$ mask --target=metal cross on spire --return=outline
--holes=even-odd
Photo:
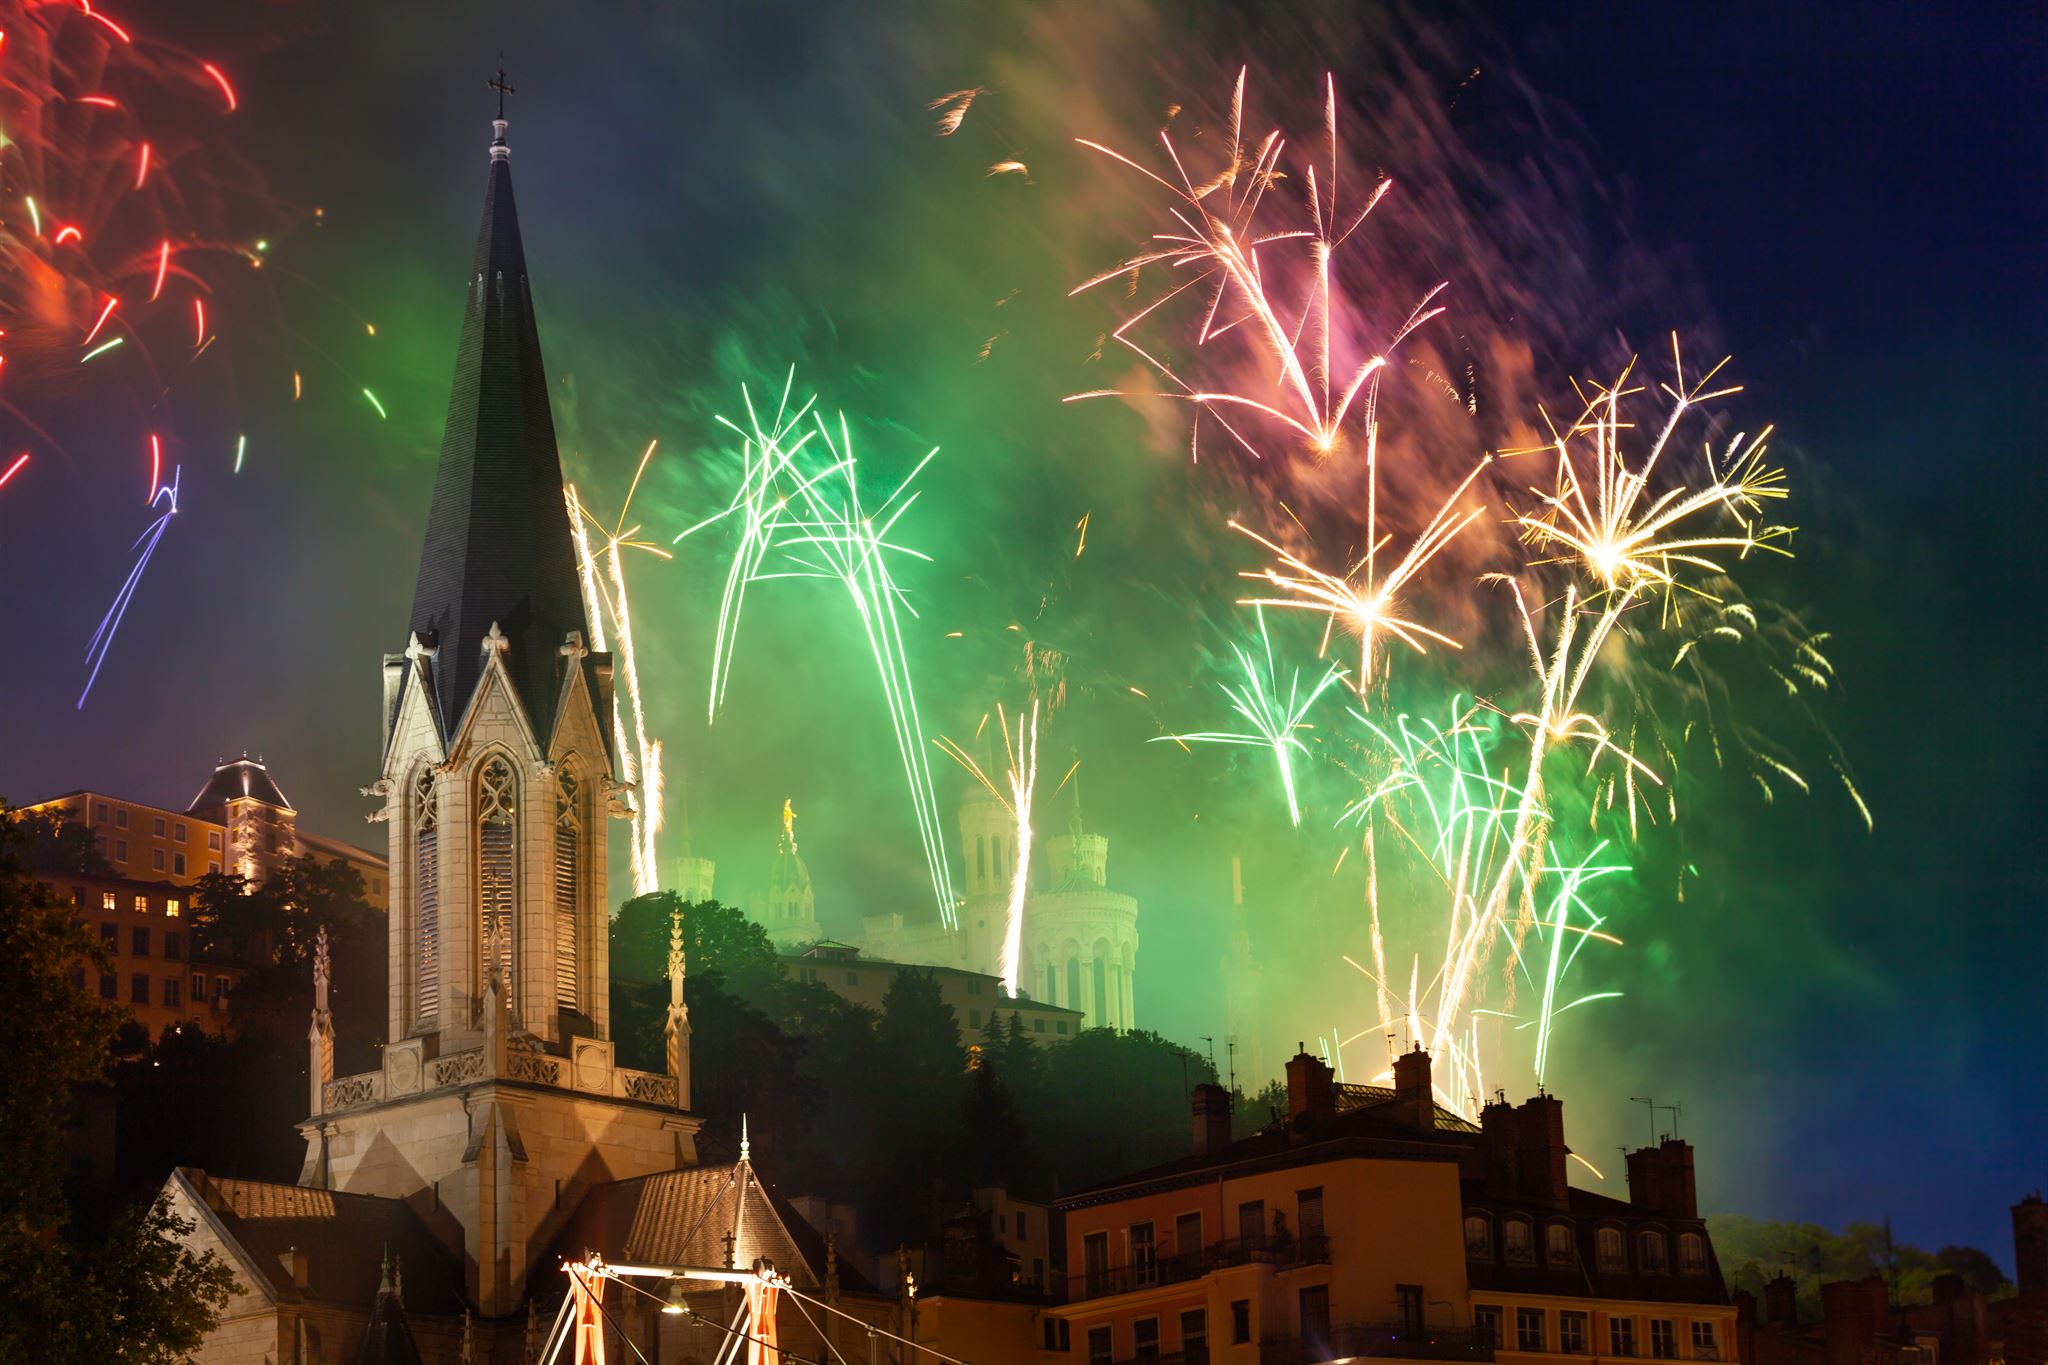
[[[505,70],[501,63],[494,76],[486,85],[497,93],[497,117],[500,121],[505,118],[504,100],[506,95],[516,93],[516,88],[508,82]]]

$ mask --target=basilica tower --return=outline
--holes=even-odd
[[[501,76],[484,203],[405,652],[384,657],[381,778],[365,792],[381,797],[390,846],[389,1005],[381,1070],[333,1078],[331,1022],[317,1010],[310,1042],[313,1074],[303,1184],[411,1200],[466,1259],[470,1298],[487,1317],[518,1308],[532,1263],[590,1185],[693,1164],[697,1120],[688,1113],[687,1020],[676,953],[667,1075],[617,1068],[610,1043],[606,818],[615,810],[610,657],[591,652],[513,192]]]

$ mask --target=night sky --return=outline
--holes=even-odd
[[[1061,657],[1068,701],[1047,724],[1046,767],[1078,770],[1088,822],[1112,838],[1111,883],[1141,900],[1140,1020],[1182,1043],[1220,1033],[1230,857],[1243,856],[1272,1009],[1264,1054],[1370,1017],[1371,991],[1338,958],[1361,949],[1357,895],[1329,870],[1351,834],[1328,829],[1357,784],[1333,763],[1308,775],[1309,819],[1293,832],[1253,755],[1146,742],[1222,722],[1218,666],[1245,627],[1235,575],[1255,562],[1223,521],[1269,510],[1279,485],[1215,443],[1190,467],[1184,410],[1062,397],[1139,378],[1127,358],[1090,359],[1122,299],[1065,294],[1157,225],[1158,208],[1073,137],[1139,150],[1177,103],[1176,138],[1213,126],[1238,66],[1249,65],[1254,116],[1313,134],[1323,72],[1338,76],[1354,171],[1395,175],[1367,301],[1391,307],[1446,279],[1448,316],[1417,339],[1408,378],[1473,359],[1479,416],[1427,397],[1396,398],[1401,499],[1418,503],[1456,461],[1499,446],[1629,354],[1734,355],[1733,431],[1775,422],[1799,556],[1748,583],[1823,631],[1841,683],[1820,709],[1876,817],[1872,834],[1831,779],[1765,805],[1742,777],[1701,769],[1677,828],[1652,830],[1608,917],[1628,945],[1588,965],[1585,987],[1627,992],[1573,1016],[1551,1084],[1568,1102],[1573,1145],[1609,1171],[1646,1130],[1638,1095],[1682,1104],[1708,1209],[1831,1222],[1889,1217],[1903,1239],[1978,1244],[2010,1263],[2005,1204],[2048,1179],[2042,855],[2041,558],[2048,18],[2023,7],[1645,7],[1430,19],[1343,6],[777,5],[563,7],[256,7],[162,38],[224,57],[243,107],[205,125],[264,186],[268,274],[219,293],[221,343],[196,363],[119,364],[5,420],[39,458],[0,494],[0,792],[23,801],[86,785],[182,807],[220,756],[260,751],[312,830],[375,843],[357,788],[374,778],[380,655],[402,647],[485,168],[491,67],[510,68],[514,170],[566,471],[609,513],[649,438],[662,443],[633,513],[661,543],[729,496],[733,457],[713,419],[798,364],[800,390],[846,412],[880,488],[939,446],[903,535],[934,561],[902,572],[920,615],[909,636],[929,733],[967,737],[994,702],[1016,703],[1024,642]],[[762,591],[747,611],[729,707],[706,729],[704,677],[727,543],[710,537],[631,563],[644,678],[673,774],[666,847],[718,858],[722,900],[762,876],[788,796],[828,933],[856,936],[861,916],[927,906],[894,747],[852,617],[823,584]],[[80,656],[141,530],[142,433],[157,429],[184,467],[184,504],[86,707]],[[1397,661],[1389,706],[1435,712],[1449,664]],[[1498,687],[1513,639],[1475,619],[1469,687]],[[927,100],[985,86],[956,136],[938,139]],[[1354,490],[1333,476],[1299,510],[1319,529],[1342,519]],[[1489,609],[1477,551],[1453,573],[1476,618]],[[1527,1072],[1502,1066],[1489,1081],[1526,1092]],[[1315,635],[1275,632],[1304,663]]]

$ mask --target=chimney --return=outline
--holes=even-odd
[[[1485,1163],[1485,1176],[1488,1192],[1496,1197],[1513,1197],[1516,1193],[1516,1162],[1519,1128],[1517,1112],[1500,1097],[1484,1104],[1480,1117],[1482,1136],[1481,1146]]]
[[[2048,1294],[2048,1206],[2037,1189],[2011,1208],[2013,1229],[2016,1281],[2020,1298],[2031,1301]]]
[[[1796,1325],[1797,1313],[1796,1282],[1789,1274],[1781,1273],[1765,1284],[1763,1318],[1764,1323],[1788,1327]]]
[[[1875,1347],[1890,1309],[1888,1289],[1881,1276],[1874,1274],[1861,1280],[1828,1282],[1821,1286],[1826,1357],[1826,1365],[1864,1365],[1875,1356]]]
[[[309,1259],[307,1253],[294,1245],[290,1247],[278,1257],[281,1266],[289,1276],[292,1288],[300,1292],[306,1291],[308,1285]]]
[[[1435,1111],[1429,1054],[1417,1043],[1407,1053],[1397,1056],[1393,1065],[1394,1087],[1397,1099],[1397,1109],[1405,1122],[1423,1132],[1435,1132]]]
[[[1516,1159],[1519,1193],[1523,1197],[1561,1208],[1568,1202],[1567,1153],[1564,1137],[1561,1100],[1544,1093],[1525,1100],[1518,1113]]]
[[[1232,1102],[1230,1093],[1220,1085],[1204,1083],[1195,1087],[1192,1093],[1193,1151],[1196,1156],[1210,1156],[1219,1154],[1230,1145]]]
[[[1319,1059],[1306,1053],[1304,1044],[1297,1044],[1301,1049],[1286,1065],[1290,1126],[1294,1131],[1313,1130],[1326,1124],[1335,1116],[1335,1092],[1331,1068]]]
[[[1689,1144],[1680,1139],[1667,1137],[1657,1147],[1640,1149],[1628,1154],[1627,1161],[1631,1204],[1642,1211],[1664,1217],[1691,1219],[1698,1218],[1693,1152]]]

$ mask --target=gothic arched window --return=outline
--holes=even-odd
[[[556,926],[555,983],[557,1005],[573,1011],[579,1007],[580,896],[581,892],[580,867],[582,816],[579,800],[580,788],[572,768],[564,764],[558,774],[554,862]]]
[[[422,765],[411,787],[411,808],[414,854],[415,1015],[421,1030],[432,1028],[438,1021],[440,974],[438,903],[438,817],[432,768]]]
[[[977,879],[985,879],[987,875],[987,862],[986,858],[987,850],[985,837],[978,836],[976,840]]]
[[[482,960],[487,971],[494,960],[502,975],[502,989],[509,991],[512,983],[514,906],[516,902],[516,780],[511,766],[501,757],[493,757],[483,766],[478,783],[478,818],[480,936],[485,955]]]

